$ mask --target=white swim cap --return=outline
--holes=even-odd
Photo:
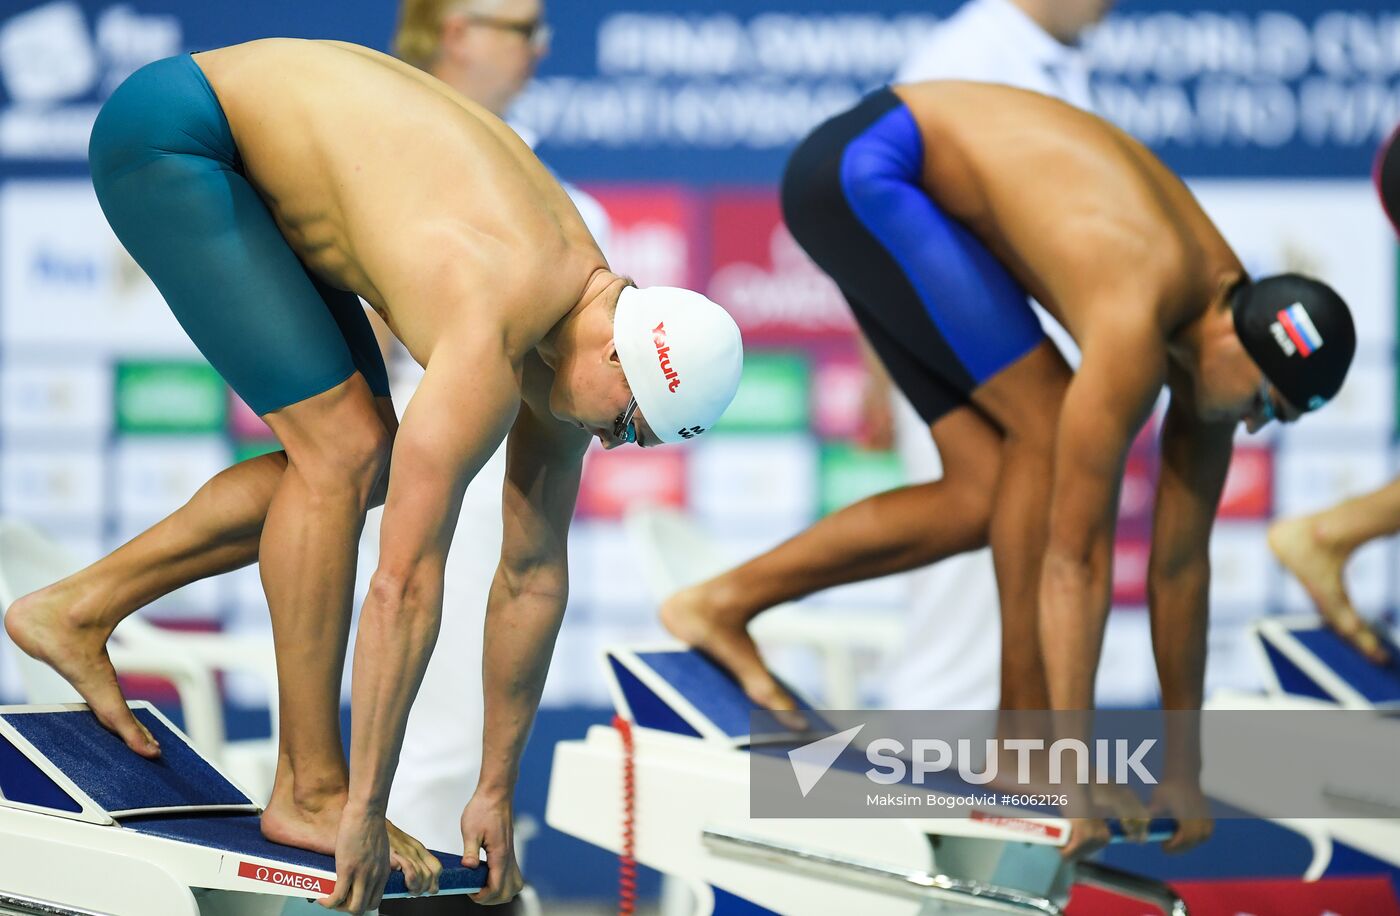
[[[698,292],[672,287],[628,287],[620,292],[614,320],[614,338],[623,371],[647,423],[660,442],[673,443],[693,438],[712,427],[732,401],[739,383],[743,360],[741,335],[735,322],[723,308]]]

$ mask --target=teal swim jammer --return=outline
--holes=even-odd
[[[104,214],[122,244],[154,282],[183,328],[206,358],[259,416],[329,390],[359,370],[376,396],[388,396],[389,388],[384,362],[364,310],[354,293],[332,288],[310,274],[280,233],[269,211],[247,179],[228,122],[207,79],[189,55],[149,63],[123,82],[101,109],[92,131],[89,154],[93,183]]]

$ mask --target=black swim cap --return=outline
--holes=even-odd
[[[1322,406],[1339,391],[1355,353],[1356,333],[1348,306],[1332,288],[1321,282],[1296,274],[1282,274],[1252,282],[1243,280],[1231,295],[1235,330],[1248,354],[1278,391],[1298,410],[1310,411]]]

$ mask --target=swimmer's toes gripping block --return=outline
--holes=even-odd
[[[188,897],[191,888],[306,897],[327,895],[336,883],[333,857],[270,842],[261,835],[257,804],[190,745],[186,737],[148,703],[132,703],[133,712],[160,743],[161,757],[151,761],[133,753],[82,705],[0,707],[0,860],[17,866],[0,886],[0,904],[8,892],[44,902],[73,906],[84,900],[99,912],[126,914],[113,900],[111,888],[87,888],[73,878],[89,860],[95,873],[122,869],[132,862],[133,875],[147,872],[146,907],[161,873]],[[445,866],[439,881],[442,893],[472,893],[486,884],[487,868],[463,869],[458,855],[435,853]],[[385,897],[407,895],[402,875],[394,872],[387,883]],[[62,871],[48,866],[55,856],[70,860]],[[98,908],[84,894],[97,894]],[[171,903],[172,913],[186,910]]]

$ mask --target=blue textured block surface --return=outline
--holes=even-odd
[[[650,667],[730,738],[744,737],[750,734],[750,714],[761,708],[747,697],[734,679],[715,663],[698,651],[637,652],[639,660]],[[780,684],[796,699],[801,709],[810,710],[811,706],[780,680]]]
[[[1389,639],[1382,640],[1390,654],[1390,661],[1385,665],[1377,665],[1369,661],[1349,643],[1326,627],[1292,631],[1295,638],[1321,661],[1335,672],[1368,701],[1376,705],[1400,703],[1400,649]]]
[[[75,813],[82,810],[81,805],[8,740],[0,736],[0,796],[12,802],[33,805],[37,807]]]
[[[1262,644],[1269,664],[1273,670],[1281,690],[1287,694],[1314,698],[1331,702],[1336,700],[1316,682],[1313,677],[1307,674],[1271,642],[1264,640]]]
[[[614,657],[610,655],[608,660],[626,701],[633,720],[639,726],[692,737],[701,737],[699,733],[666,703],[661,700],[651,688],[646,685]]]
[[[274,843],[261,836],[258,816],[252,815],[208,815],[201,817],[140,816],[122,819],[121,826],[141,833],[194,844],[235,854],[273,860],[291,867],[335,873],[334,857]],[[440,892],[479,890],[487,881],[487,869],[483,866],[471,870],[460,865],[460,856],[432,851],[445,866],[439,880]],[[386,886],[385,895],[403,895],[407,893],[402,873],[392,872]]]
[[[149,729],[161,746],[161,757],[150,761],[129,750],[118,737],[104,729],[89,710],[5,714],[3,718],[107,812],[141,809],[253,804],[244,794],[221,775],[147,708],[134,710],[137,719]]]

